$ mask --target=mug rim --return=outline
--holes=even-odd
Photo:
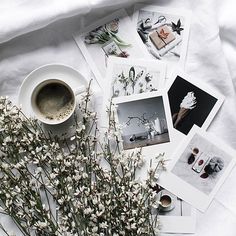
[[[70,85],[65,82],[64,80],[55,78],[46,78],[46,79],[35,85],[35,86],[31,94],[30,101],[31,99],[31,107],[35,117],[37,119],[43,123],[49,125],[57,125],[62,123],[66,121],[71,117],[75,110],[76,106],[76,100],[74,92]],[[35,106],[34,105],[36,104],[33,104],[33,99],[34,101],[36,97],[36,93],[42,88],[38,88],[44,84],[46,85],[51,83],[56,82],[57,82],[65,86],[71,93],[73,97],[74,102],[73,103],[73,108],[72,108],[70,113],[62,119],[53,119],[51,120],[43,117],[43,115],[41,116],[37,113],[41,113],[40,112],[36,112]],[[32,97],[35,95],[35,98]],[[38,90],[38,91],[35,90],[39,89]]]

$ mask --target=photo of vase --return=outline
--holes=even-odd
[[[170,142],[169,130],[167,124],[167,120],[163,97],[159,95],[152,97],[144,98],[136,100],[135,98],[131,101],[126,102],[122,102],[118,104],[117,115],[119,123],[122,125],[122,136],[123,146],[124,150],[143,147],[148,147],[161,144],[168,143]],[[171,115],[170,120],[171,122]]]
[[[161,134],[162,133],[162,129],[160,120],[157,116],[156,118],[153,122],[153,126],[156,134]]]

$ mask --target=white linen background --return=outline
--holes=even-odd
[[[20,85],[27,74],[37,67],[49,63],[62,63],[67,64],[77,69],[89,80],[91,76],[90,70],[72,37],[83,26],[123,6],[128,7],[128,12],[132,13],[132,4],[138,1],[130,0],[119,0],[115,1],[105,0],[30,0],[0,0],[0,95],[8,95],[12,101],[16,103]],[[167,7],[182,7],[192,10],[193,14],[186,64],[186,72],[202,81],[204,81],[226,96],[226,100],[221,110],[208,130],[220,137],[236,149],[236,99],[235,95],[236,81],[236,32],[236,15],[234,11],[236,4],[234,0],[221,1],[217,0],[155,0],[145,2]],[[196,236],[219,236],[223,235],[236,236],[236,189],[233,184],[236,179],[236,169],[234,169],[205,214],[198,213]],[[6,224],[7,220],[2,218],[2,222]]]

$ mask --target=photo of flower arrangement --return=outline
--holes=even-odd
[[[110,56],[122,57],[126,58],[129,57],[128,50],[128,48],[132,46],[132,44],[127,41],[120,36],[120,22],[119,18],[115,18],[115,19],[111,21],[92,30],[83,36],[83,39],[85,44],[88,49],[93,45],[93,46],[101,48],[104,52],[104,58],[106,64],[107,62],[107,58]]]
[[[106,72],[107,62],[109,57],[130,58],[130,57],[137,58],[148,58],[148,54],[143,46],[141,41],[136,31],[132,26],[132,23],[125,10],[122,9],[97,21],[91,25],[87,27],[79,34],[75,36],[75,40],[88,63],[96,78],[101,87],[103,85]]]
[[[163,98],[162,96],[155,96],[144,99],[135,99],[132,101],[120,103],[118,105],[117,111],[118,121],[122,128],[122,134],[123,146],[124,150],[155,145],[166,143],[170,142],[170,138],[169,133],[166,116],[164,105]]]
[[[129,58],[128,59],[115,57],[109,57],[108,62],[106,77],[106,82],[104,85],[104,89],[107,93],[104,93],[103,106],[103,110],[108,110],[111,103],[115,102],[115,103],[126,99],[126,97],[138,95],[143,94],[143,95],[151,93],[156,92],[164,88],[166,71],[166,64],[158,61]],[[108,123],[107,119],[108,117],[108,113],[104,113],[102,121],[105,127]]]
[[[116,64],[113,69],[112,85],[111,88],[112,90],[111,97],[127,96],[129,95],[141,93],[157,91],[162,83],[161,74],[160,75],[161,72],[157,70],[155,71],[150,70],[144,66],[134,66],[129,64],[125,65],[120,65]]]

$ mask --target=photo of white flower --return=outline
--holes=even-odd
[[[114,72],[112,86],[112,97],[126,96],[134,94],[142,93],[147,92],[157,91],[160,86],[161,81],[160,76],[161,76],[159,71],[150,71],[144,66],[135,66],[127,64],[128,65],[116,65],[113,69]]]
[[[109,57],[128,58],[148,58],[148,54],[143,46],[141,41],[135,29],[132,25],[132,23],[125,10],[121,9],[103,18],[98,20],[92,24],[82,30],[79,34],[75,36],[75,40],[88,63],[96,78],[101,87],[103,86],[106,73],[107,62]]]
[[[181,133],[187,135],[193,126],[196,125],[200,127],[206,127],[208,126],[222,104],[224,99],[224,97],[216,91],[210,88],[196,80],[182,73],[176,72],[178,73],[173,74],[168,87],[168,95],[169,103],[171,111],[173,127]]]
[[[196,103],[197,103],[195,95],[194,97],[194,92],[188,92],[186,96],[183,99],[180,105],[180,108],[178,112],[174,113],[172,117],[173,121],[174,128],[178,128],[177,127],[182,120],[188,115],[190,111],[196,107]]]

